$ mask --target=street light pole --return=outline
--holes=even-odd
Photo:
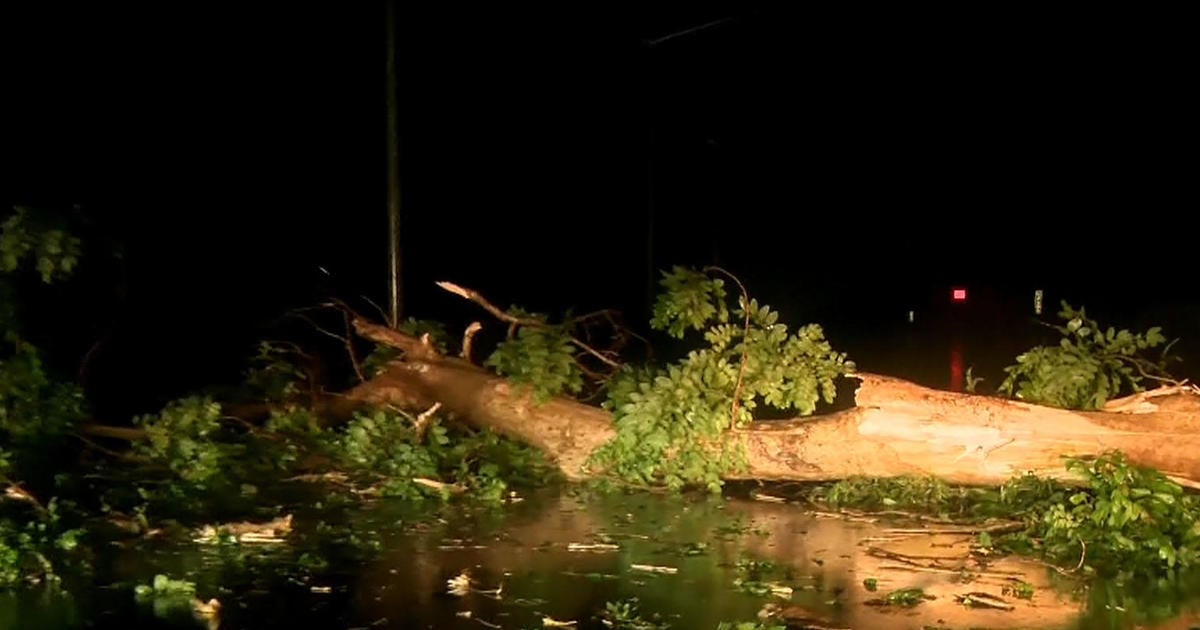
[[[402,261],[400,245],[400,208],[399,149],[398,119],[396,93],[396,27],[395,0],[386,0],[386,59],[387,153],[387,185],[389,264],[389,324],[393,329],[399,326],[403,311]]]

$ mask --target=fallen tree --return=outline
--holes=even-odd
[[[932,476],[952,484],[997,485],[1025,472],[1065,481],[1076,479],[1063,460],[1120,450],[1131,463],[1159,470],[1180,485],[1200,488],[1200,387],[1174,384],[1104,402],[1100,411],[1078,411],[998,397],[935,390],[893,377],[857,371],[825,342],[818,327],[803,327],[789,337],[768,308],[759,306],[744,293],[737,308],[725,308],[722,285],[700,273],[678,270],[664,280],[668,290],[655,312],[656,326],[681,338],[687,328],[703,330],[711,345],[663,371],[643,373],[624,395],[613,394],[613,375],[622,367],[615,347],[597,350],[587,336],[517,309],[501,310],[474,291],[443,282],[441,287],[477,304],[508,326],[509,347],[496,350],[482,366],[472,361],[472,341],[481,324],[468,326],[458,354],[447,352],[445,343],[367,321],[339,303],[353,332],[387,350],[383,368],[367,370],[359,364],[348,336],[339,337],[350,351],[360,383],[346,391],[326,397],[313,409],[319,416],[348,417],[361,406],[395,407],[427,418],[436,411],[528,444],[542,450],[570,480],[607,476],[630,480],[629,468],[618,470],[595,456],[623,440],[634,445],[625,452],[648,462],[642,483],[712,483],[712,479],[827,481],[854,477]],[[832,403],[834,378],[857,379],[852,409],[812,416],[818,395]],[[637,412],[660,425],[622,436],[621,415],[629,422],[628,401],[645,401],[658,394],[670,400]],[[606,409],[561,394],[581,390],[582,375],[592,376],[611,390]],[[751,409],[761,400],[802,412],[787,420],[753,420]],[[122,439],[141,439],[142,430],[91,425],[84,432]],[[666,465],[675,457],[702,459],[704,468]],[[612,317],[603,312],[575,318],[576,322]],[[1039,365],[1028,371],[1058,374]],[[654,448],[637,450],[646,442],[658,442]],[[258,405],[258,412],[269,413],[270,405]],[[1088,334],[1072,324],[1071,334]],[[555,386],[538,390],[547,380]]]
[[[999,484],[1027,470],[1048,478],[1070,480],[1061,458],[1095,455],[1110,450],[1121,450],[1132,463],[1159,469],[1182,485],[1200,488],[1200,390],[1193,386],[1164,387],[1108,402],[1105,411],[1072,411],[986,396],[939,391],[899,379],[870,373],[852,374],[859,381],[854,408],[837,413],[786,420],[757,421],[744,428],[731,428],[724,439],[745,449],[747,466],[726,478],[811,481],[839,479],[858,475],[875,476],[930,475],[958,484]],[[584,479],[597,473],[587,465],[592,452],[617,436],[613,418],[607,411],[560,396],[539,403],[526,391],[461,357],[444,356],[425,340],[356,318],[355,331],[370,340],[403,351],[381,373],[345,393],[342,404],[385,404],[420,410],[440,403],[441,410],[479,427],[486,427],[539,448],[552,457],[568,478]]]

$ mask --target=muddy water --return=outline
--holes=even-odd
[[[498,509],[457,506],[422,512],[382,502],[364,510],[295,508],[295,528],[283,544],[209,548],[178,537],[174,542],[115,546],[98,559],[91,580],[68,581],[69,595],[42,592],[0,596],[0,628],[276,628],[541,628],[546,617],[584,629],[606,627],[598,616],[608,602],[635,601],[643,617],[680,629],[713,629],[722,621],[751,620],[767,605],[792,619],[795,627],[858,628],[1080,628],[1141,627],[1188,628],[1200,625],[1200,584],[1145,587],[1137,594],[1100,584],[1085,587],[1035,563],[1011,558],[982,563],[970,557],[970,532],[913,533],[913,523],[847,519],[803,510],[800,506],[739,498],[673,497],[650,494],[601,496],[550,489]],[[135,602],[131,588],[160,572],[196,581],[200,599],[218,598],[223,607],[212,625],[193,619],[189,611],[174,612]],[[776,571],[764,577],[792,589],[790,593],[758,595],[738,589],[739,561],[773,561]],[[933,597],[910,609],[871,604],[894,589],[916,587]],[[967,608],[955,598],[970,593],[998,596],[1009,610]],[[466,594],[449,593],[448,580],[465,573],[471,579]],[[1028,601],[1005,592],[1019,579],[1034,585]],[[874,578],[875,592],[863,585]]]

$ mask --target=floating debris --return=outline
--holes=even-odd
[[[658,573],[669,574],[676,574],[679,570],[674,567],[640,564],[631,564],[629,568],[636,570]]]
[[[300,482],[311,483],[328,482],[332,483],[345,484],[349,482],[349,477],[347,473],[341,472],[329,472],[317,474],[303,474],[283,479],[282,481],[289,482]]]
[[[221,602],[214,598],[207,601],[201,601],[197,599],[192,599],[192,616],[195,617],[208,625],[209,630],[216,630],[221,623],[220,617],[221,611]]]
[[[970,593],[955,595],[955,600],[965,606],[977,608],[985,608],[1009,611],[1014,610],[1015,606],[1003,599],[994,595],[984,592],[970,592]]]
[[[567,547],[569,551],[615,551],[620,549],[620,546],[615,544],[601,543],[569,543]]]
[[[448,593],[452,595],[461,596],[465,595],[469,593],[471,580],[468,572],[464,571],[454,578],[447,580],[448,589]]]
[[[441,491],[445,491],[452,494],[458,494],[466,491],[466,488],[456,484],[450,484],[426,478],[419,477],[412,478],[413,483]]]
[[[240,522],[217,525],[204,525],[193,539],[196,543],[210,544],[232,539],[240,543],[271,543],[276,544],[285,542],[284,537],[291,532],[293,516],[289,514],[265,523]]]

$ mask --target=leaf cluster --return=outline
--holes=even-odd
[[[190,396],[167,404],[160,413],[137,416],[133,424],[146,432],[146,439],[135,444],[134,453],[148,460],[164,465],[180,481],[199,490],[207,489],[212,483],[222,481],[230,459],[226,445],[215,439],[221,428],[222,410],[220,404],[206,396]]]
[[[836,506],[875,510],[905,509],[946,516],[1017,519],[1026,525],[1021,531],[991,536],[991,547],[1008,552],[1038,555],[1057,564],[1122,579],[1132,577],[1169,578],[1197,566],[1200,556],[1200,497],[1190,494],[1159,471],[1130,464],[1122,453],[1112,450],[1094,458],[1067,458],[1065,466],[1081,483],[1075,487],[1029,473],[1014,477],[998,488],[957,488],[934,478],[847,479],[813,491],[809,497]]]
[[[474,498],[492,502],[501,500],[512,486],[531,486],[555,479],[558,474],[539,450],[504,438],[490,431],[470,432],[461,427],[444,425],[436,416],[428,418],[424,430],[418,430],[416,420],[409,415],[381,409],[368,412],[360,412],[330,440],[329,452],[341,468],[355,472],[368,482],[379,483],[384,496],[416,500],[434,496],[444,499],[449,497],[443,491],[415,482],[416,477],[464,487]]]
[[[694,484],[719,492],[722,474],[745,467],[744,453],[722,437],[732,428],[750,422],[760,402],[805,416],[814,412],[819,400],[834,401],[837,377],[851,372],[855,366],[832,348],[819,325],[809,324],[790,334],[771,309],[743,296],[731,307],[723,280],[692,269],[676,267],[661,280],[664,290],[654,308],[653,327],[679,339],[690,331],[702,331],[707,345],[662,370],[626,369],[615,379],[605,406],[614,412],[618,436],[593,454],[592,463],[628,482],[645,485],[665,485],[673,490]]]
[[[523,325],[518,328],[515,335],[499,343],[484,363],[519,387],[530,390],[535,402],[545,402],[554,396],[564,393],[579,394],[584,386],[583,371],[575,356],[578,351],[572,341],[573,326],[570,319],[556,325],[549,324],[545,316],[526,313],[518,309],[510,308],[508,314],[523,320],[537,320],[541,325]]]
[[[18,206],[0,226],[0,272],[7,273],[15,271],[31,258],[34,263],[34,268],[44,283],[48,284],[65,278],[71,274],[77,265],[82,252],[80,239],[71,233],[63,226],[52,222],[47,214],[32,211],[29,207]]]
[[[1072,409],[1101,409],[1108,400],[1121,395],[1124,391],[1137,392],[1143,390],[1143,383],[1147,378],[1168,379],[1167,371],[1169,343],[1159,359],[1149,359],[1145,352],[1166,343],[1160,327],[1153,327],[1142,333],[1133,333],[1128,330],[1104,329],[1081,308],[1076,310],[1064,301],[1058,316],[1067,322],[1060,326],[1051,326],[1062,335],[1057,346],[1037,346],[1018,356],[1016,364],[1005,368],[1007,376],[998,389],[999,393],[1035,404]]]

